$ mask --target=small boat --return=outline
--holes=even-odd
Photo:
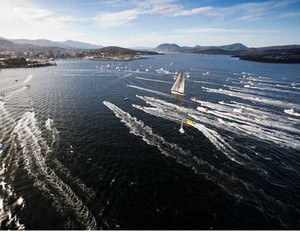
[[[203,113],[207,112],[207,109],[204,107],[198,106],[200,107],[197,107],[197,110],[201,112],[205,112]]]
[[[197,102],[197,100],[194,96],[193,98],[192,96],[191,101],[196,102]]]
[[[156,73],[163,74],[168,74],[171,72],[168,70],[163,69],[165,68],[161,68],[154,71],[158,72]]]
[[[133,104],[132,105],[134,108],[141,109],[141,110],[145,108],[144,107],[139,105]]]
[[[298,116],[300,116],[300,113],[297,112],[293,109],[295,108],[290,108],[292,109],[286,109],[285,108],[284,113],[291,115]]]
[[[184,93],[185,81],[184,74],[185,73],[181,72],[175,82],[171,89],[171,93],[173,94],[182,95],[183,97]]]
[[[128,100],[128,99],[125,95],[124,100],[124,101]]]
[[[233,108],[233,112],[238,113],[242,113],[243,111],[243,110],[239,108],[235,108],[234,110]]]
[[[185,132],[183,128],[183,120],[182,120],[180,129],[179,130],[180,133],[182,134],[186,133]]]

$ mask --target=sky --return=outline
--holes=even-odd
[[[300,0],[270,0],[264,1],[228,0],[224,1],[218,0],[84,0],[0,0],[0,36],[10,39],[47,39],[57,41],[74,40],[106,46],[115,45],[125,47],[155,47],[162,43],[175,43],[182,46],[208,45],[222,45],[240,42],[249,47],[256,47],[276,45],[300,44]]]

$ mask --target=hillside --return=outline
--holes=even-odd
[[[67,48],[65,49],[71,48],[71,47],[64,45],[63,45],[58,42],[56,42],[44,39],[31,40],[27,39],[12,39],[14,40],[9,40],[17,44],[28,44],[37,46],[52,47],[56,47]]]
[[[217,46],[203,46],[197,45],[193,47],[184,46],[182,47],[176,44],[172,44],[164,43],[166,44],[162,44],[155,48],[154,49],[155,51],[166,52],[178,52],[193,53],[204,52],[205,50],[205,53],[212,53],[217,52],[218,49],[221,53],[222,54],[227,53],[223,51],[226,51],[234,52],[237,51],[243,51],[249,48],[240,43],[236,43],[227,45]],[[212,51],[215,50],[214,52]]]
[[[7,40],[0,38],[0,51],[3,50],[1,51],[13,49],[16,47],[16,44]]]
[[[107,46],[109,47],[104,47],[99,49],[93,50],[91,50],[87,53],[96,54],[108,54],[111,56],[128,55],[154,55],[158,54],[157,52],[147,51],[139,51],[126,48],[124,48],[116,46]]]
[[[164,52],[177,52],[181,50],[181,47],[179,45],[175,44],[174,44],[164,43],[166,44],[162,44],[155,48],[154,49],[155,51]]]
[[[37,46],[50,47],[57,47],[67,49],[97,49],[102,47],[104,46],[92,44],[78,41],[70,40],[63,41],[61,42],[48,40],[46,39],[38,39],[34,40],[26,39],[13,39],[9,40],[9,39],[1,38],[6,40],[7,40],[16,44],[20,44],[24,45],[24,44]]]
[[[66,40],[67,41],[59,42],[58,42],[59,44],[74,48],[83,49],[96,49],[104,47],[101,45],[97,45],[89,43],[81,42],[80,41]]]
[[[164,43],[153,49],[157,51],[168,52],[195,53],[200,54],[223,55],[231,55],[239,58],[242,60],[246,60],[259,62],[278,63],[300,63],[300,45],[294,45],[272,46],[254,48],[250,48],[240,43],[236,43],[227,45],[219,46],[202,46],[198,45],[193,47],[189,47],[185,46],[182,47],[176,44],[168,44]]]

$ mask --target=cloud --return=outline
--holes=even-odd
[[[27,21],[30,21],[38,23],[53,23],[51,22],[57,23],[61,23],[66,24],[78,22],[73,17],[67,16],[59,16],[57,15],[52,11],[44,9],[36,8],[16,7],[12,9],[22,18]]]
[[[222,7],[217,7],[207,6],[189,9],[187,9],[182,5],[177,3],[177,0],[141,0],[143,1],[134,0],[127,4],[133,8],[117,12],[106,12],[96,15],[94,19],[100,27],[105,28],[115,27],[121,25],[123,25],[137,18],[142,15],[159,15],[171,17],[181,17],[195,15],[200,15],[208,17],[214,17],[214,20],[223,20],[227,18],[234,21],[250,21],[259,20],[270,13],[274,10],[293,3],[293,1],[276,2],[272,1],[260,2],[251,2]]]
[[[264,2],[253,2],[243,3],[225,7],[216,7],[208,6],[190,9],[182,9],[174,12],[173,16],[182,16],[201,15],[215,17],[219,19],[223,19],[227,17],[231,17],[237,21],[251,21],[263,19],[263,17],[272,13],[277,9],[281,9],[284,6],[294,3],[294,1],[283,1],[279,2],[271,1]]]
[[[176,33],[191,34],[199,35],[200,34],[208,34],[223,33],[221,34],[228,33],[277,33],[280,31],[276,30],[271,30],[263,29],[265,30],[253,29],[255,30],[247,29],[237,29],[219,28],[207,28],[193,27],[191,28],[176,29],[172,32]]]
[[[251,2],[233,5],[234,6],[224,7],[217,7],[213,8],[211,12],[209,12],[211,15],[216,16],[223,17],[221,18],[230,17],[236,21],[252,21],[264,19],[264,17],[269,16],[278,10],[282,10],[282,7],[289,5],[293,3],[293,1],[283,1],[279,2],[273,1],[268,1],[264,2]]]
[[[278,15],[278,18],[289,18],[300,17],[300,11],[296,12],[292,12],[284,13]]]
[[[166,15],[170,14],[175,13],[183,8],[182,6],[173,4],[163,4],[161,5],[155,5],[151,8],[144,10],[145,13],[150,14],[159,14]]]
[[[176,33],[194,34],[201,33],[218,33],[231,32],[235,32],[238,30],[231,29],[215,28],[200,28],[194,27],[192,28],[176,29],[173,31]]]
[[[188,10],[184,10],[180,11],[174,13],[174,16],[187,16],[199,14],[208,14],[212,12],[213,12],[214,8],[209,6],[208,7],[204,7],[196,8]]]
[[[99,26],[105,28],[117,26],[124,24],[137,18],[137,17],[140,13],[140,12],[134,9],[129,9],[131,10],[126,10],[118,12],[110,13],[103,13],[99,14],[93,18]]]
[[[159,14],[166,15],[174,13],[184,8],[183,7],[182,5],[174,4],[175,1],[173,0],[149,0],[147,1],[141,1],[137,2],[137,6],[144,12],[142,13],[151,14]]]
[[[84,33],[80,32],[74,31],[73,26],[79,22],[79,20],[67,15],[60,15],[53,11],[39,6],[35,4],[28,0],[11,0],[9,1],[2,1],[0,9],[0,20],[1,36],[9,38],[17,38],[40,39],[38,38],[57,40],[63,40],[71,38],[75,39],[79,39],[83,37]]]

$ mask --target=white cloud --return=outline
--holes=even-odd
[[[76,32],[71,29],[70,25],[78,22],[78,20],[70,16],[60,15],[55,12],[51,10],[40,7],[39,5],[33,4],[28,0],[12,0],[8,1],[1,1],[0,14],[0,20],[1,36],[8,38],[17,38],[40,39],[63,40],[71,38],[75,39],[79,39],[83,37],[84,33],[80,32]]]
[[[144,13],[149,14],[161,14],[166,15],[174,13],[184,8],[183,7],[182,5],[174,4],[175,1],[173,0],[148,0],[144,1],[139,1],[137,4],[137,5]]]
[[[176,12],[175,12],[174,16],[186,16],[200,14],[205,14],[212,13],[214,9],[213,7],[207,6],[209,7],[204,7],[196,8],[189,10],[184,10]]]
[[[264,2],[253,2],[243,3],[225,7],[216,7],[208,6],[190,9],[181,10],[174,12],[173,16],[185,16],[198,15],[196,14],[202,15],[216,17],[216,19],[222,19],[226,17],[230,17],[237,21],[250,21],[263,19],[263,17],[273,12],[274,9],[279,9],[284,6],[292,4],[295,1],[284,1],[280,2],[270,1]]]
[[[44,9],[36,8],[16,7],[12,9],[22,18],[26,21],[30,21],[38,23],[61,23],[66,24],[78,22],[73,17],[67,16],[59,16],[57,15],[52,11]]]
[[[183,7],[179,5],[171,4],[165,4],[159,5],[161,4],[155,4],[157,5],[152,5],[154,6],[143,11],[146,13],[151,14],[161,14],[166,15],[174,13],[182,9]]]
[[[196,35],[205,34],[210,34],[210,35],[218,33],[223,33],[221,34],[230,33],[241,33],[245,34],[252,33],[265,33],[263,34],[272,33],[277,33],[280,31],[276,30],[270,30],[266,29],[262,30],[256,29],[237,29],[219,28],[207,28],[195,27],[191,27],[193,28],[188,28],[176,29],[172,32],[176,33],[193,34],[196,36]]]
[[[259,20],[270,13],[274,9],[282,7],[282,6],[291,4],[294,1],[276,2],[272,1],[262,2],[251,2],[239,4],[234,5],[225,7],[217,7],[207,6],[189,9],[185,9],[183,5],[177,4],[178,0],[144,0],[140,1],[134,0],[129,5],[134,7],[130,9],[117,12],[108,12],[102,13],[94,17],[94,19],[100,27],[104,28],[108,28],[117,26],[125,24],[133,20],[137,19],[140,15],[145,14],[152,14],[163,15],[171,17],[178,17],[196,15],[203,15],[209,17],[214,17],[214,21],[223,20],[224,18],[228,18],[234,21],[250,21]]]
[[[105,28],[117,26],[124,24],[137,18],[137,17],[140,13],[140,12],[134,9],[130,9],[132,10],[127,10],[118,12],[110,13],[102,13],[94,17],[94,19],[98,25],[99,26]]]
[[[278,18],[289,18],[300,17],[300,12],[290,12],[286,13],[283,13],[279,15],[278,14]]]
[[[192,28],[176,29],[175,28],[174,32],[179,33],[191,34],[206,33],[219,33],[230,32],[234,32],[238,30],[231,29],[215,28],[200,28],[194,27]]]

